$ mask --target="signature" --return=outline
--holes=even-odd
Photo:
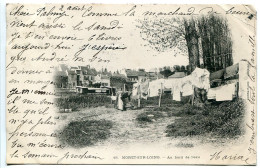
[[[221,151],[217,152],[214,152],[216,153],[210,155],[210,160],[220,160],[227,161],[225,160],[240,161],[238,160],[245,162],[246,164],[250,164],[248,162],[249,158],[239,154],[231,155],[223,154],[223,152]]]

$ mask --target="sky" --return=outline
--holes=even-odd
[[[98,63],[91,63],[90,65],[98,69],[103,67],[108,69],[114,71],[126,68],[135,69],[143,68],[147,70],[166,66],[183,65],[188,65],[188,54],[180,51],[176,48],[171,49],[164,52],[159,52],[149,46],[147,41],[143,40],[140,35],[140,29],[136,27],[137,22],[136,19],[138,18],[130,18],[126,20],[120,20],[120,24],[122,24],[123,29],[117,31],[116,34],[112,33],[107,33],[114,36],[118,35],[122,37],[122,41],[117,43],[119,44],[123,43],[127,48],[126,50],[115,53],[113,52],[101,52],[100,55],[105,58],[110,58],[111,62],[102,64]],[[243,46],[248,46],[248,34],[254,34],[253,28],[249,26],[245,26],[245,23],[249,20],[246,18],[240,18],[235,15],[226,15],[231,31],[233,43],[233,60],[235,64],[245,57],[245,54],[248,53],[248,47],[246,48]],[[223,5],[222,8],[226,10],[231,7]]]

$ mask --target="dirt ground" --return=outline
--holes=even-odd
[[[163,117],[148,123],[139,123],[136,119],[137,115],[143,112],[148,109],[130,110],[122,111],[112,108],[100,107],[95,108],[88,108],[82,109],[78,111],[65,113],[59,113],[57,117],[59,125],[59,129],[61,129],[67,124],[72,121],[91,120],[103,120],[101,119],[109,120],[113,122],[113,126],[111,130],[111,134],[109,138],[103,141],[97,142],[94,147],[112,147],[116,149],[129,148],[134,145],[136,146],[139,145],[156,146],[164,148],[194,148],[194,147],[198,148],[209,144],[218,146],[226,143],[224,139],[222,143],[218,138],[218,143],[215,145],[216,139],[207,138],[203,137],[177,137],[179,138],[166,137],[165,128],[166,130],[167,125],[174,123],[176,117]]]

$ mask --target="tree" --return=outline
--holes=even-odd
[[[193,18],[189,20],[185,19],[173,18],[168,19],[164,18],[165,19],[161,19],[147,20],[149,19],[142,20],[144,21],[138,20],[142,24],[138,26],[141,30],[141,37],[146,41],[148,41],[148,45],[152,48],[159,52],[163,52],[170,49],[177,48],[181,51],[188,54],[189,59],[189,63],[193,71],[199,64],[199,55],[198,36],[196,31],[195,22]],[[183,43],[186,44],[187,45],[183,45]]]
[[[172,49],[177,46],[179,42],[184,40],[183,34],[181,29],[179,25],[180,20],[175,18],[166,19],[162,18],[161,19],[157,18],[159,19],[149,19],[139,20],[137,21],[141,24],[136,26],[140,29],[140,33],[143,40],[147,41],[149,46],[159,52],[163,52],[167,50]]]
[[[221,69],[225,68],[233,64],[232,49],[232,42],[230,30],[227,21],[227,19],[221,17],[221,16],[210,14],[212,15],[201,16],[197,21],[198,29],[200,34],[202,49],[203,59],[203,63],[206,68],[210,71],[212,72]]]
[[[181,69],[179,65],[175,65],[174,68],[175,73],[176,72],[180,72]]]
[[[184,19],[185,35],[186,42],[187,44],[189,59],[189,64],[191,68],[192,72],[196,67],[200,67],[199,49],[198,41],[199,36],[196,30],[195,24],[195,20],[193,18],[190,20]]]
[[[186,68],[187,75],[191,74],[191,70],[190,65],[187,65]]]
[[[167,78],[174,73],[170,72],[172,71],[168,69],[165,69],[162,71],[159,72],[165,77],[163,78]]]
[[[180,68],[181,73],[182,72],[185,72],[186,70],[184,65],[183,64]]]
[[[139,20],[140,25],[136,26],[141,29],[140,30],[141,37],[146,41],[147,41],[149,46],[159,52],[162,52],[176,48],[187,55],[189,59],[189,70],[192,72],[196,67],[200,67],[200,46],[201,46],[203,65],[206,68],[211,72],[220,69],[224,68],[233,64],[232,53],[232,45],[231,34],[228,25],[227,20],[215,14],[209,14],[211,15],[203,16],[191,17],[190,19],[184,18],[163,18],[149,19]]]

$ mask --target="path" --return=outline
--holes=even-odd
[[[144,109],[138,110],[131,110],[123,111],[117,110],[113,108],[98,107],[96,108],[88,108],[82,110],[78,112],[66,113],[61,114],[63,119],[60,124],[64,126],[71,121],[86,120],[88,119],[99,120],[103,119],[113,121],[113,126],[111,130],[111,136],[107,140],[97,143],[98,146],[115,145],[119,147],[122,146],[136,144],[136,143],[143,144],[151,143],[164,144],[170,143],[171,139],[166,136],[165,130],[167,125],[173,123],[176,117],[167,117],[161,118],[150,123],[144,124],[140,124],[136,119],[137,115],[145,111]]]

